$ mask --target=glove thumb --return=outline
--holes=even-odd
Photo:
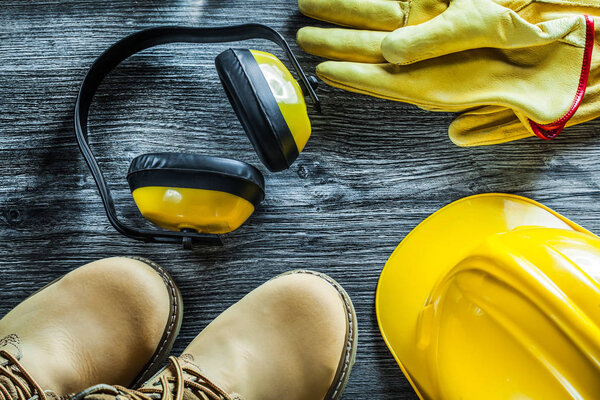
[[[513,11],[490,0],[453,0],[445,11],[436,17],[422,24],[400,28],[389,34],[382,42],[382,52],[385,59],[393,64],[408,64],[466,50],[478,48],[493,48],[510,49],[539,46],[559,40],[578,47],[585,47],[585,20],[583,15],[572,15],[536,24],[529,23]]]
[[[512,141],[528,137],[535,136],[525,126],[513,110],[499,106],[486,106],[467,111],[457,117],[450,125],[448,131],[451,141],[457,145],[463,147],[490,145]]]

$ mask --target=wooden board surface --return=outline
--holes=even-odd
[[[600,232],[599,188],[600,164],[599,121],[566,130],[561,138],[549,144],[535,138],[500,146],[464,149],[453,146],[445,133],[453,115],[422,111],[412,106],[355,95],[320,85],[323,115],[311,111],[314,133],[305,151],[288,171],[266,175],[267,198],[245,226],[227,237],[223,248],[198,248],[191,253],[176,246],[143,244],[121,237],[108,223],[91,176],[75,144],[72,125],[74,103],[81,80],[94,59],[112,43],[135,30],[160,24],[215,25],[248,22],[266,23],[280,30],[292,44],[303,66],[311,73],[319,60],[300,52],[294,42],[296,29],[313,22],[299,13],[293,0],[214,0],[142,1],[128,0],[96,1],[4,0],[0,9],[0,223],[0,314],[4,314],[40,286],[84,263],[111,255],[138,255],[156,260],[171,271],[183,292],[186,311],[183,328],[174,351],[178,353],[210,321],[254,287],[277,274],[291,269],[307,268],[327,273],[344,285],[356,305],[360,325],[358,358],[344,399],[416,399],[379,335],[374,309],[374,299],[378,275],[395,246],[418,223],[443,205],[468,195],[494,191],[521,194],[542,202],[591,230]],[[103,84],[94,103],[91,120],[91,142],[114,192],[122,216],[142,225],[125,180],[129,162],[135,156],[150,151],[186,151],[233,157],[260,165],[219,85],[212,59],[227,45],[171,45],[149,50],[123,63]],[[237,47],[251,46],[280,54],[270,43],[252,42]]]

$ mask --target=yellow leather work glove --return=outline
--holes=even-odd
[[[553,138],[567,125],[587,121],[600,115],[598,61],[594,51],[594,22],[593,16],[600,16],[600,0],[418,0],[406,1],[384,0],[298,0],[300,11],[310,17],[346,26],[353,29],[305,27],[298,31],[297,42],[308,53],[339,61],[327,61],[317,66],[317,75],[328,84],[351,91],[393,100],[411,103],[428,110],[457,112],[469,111],[465,118],[459,117],[450,127],[450,138],[459,145],[465,146],[500,143],[535,134],[544,138]]]
[[[497,106],[485,106],[464,112],[456,118],[449,126],[449,135],[453,142],[462,146],[474,146],[506,142],[532,136],[531,130],[528,130],[513,110]],[[590,73],[590,83],[595,83],[591,87],[589,84],[582,102],[576,113],[566,122],[566,127],[576,125],[590,120],[600,116],[598,106],[600,99],[600,85],[596,84],[600,81],[600,75],[596,74],[595,80]],[[600,64],[599,54],[595,53],[593,57],[592,65]]]

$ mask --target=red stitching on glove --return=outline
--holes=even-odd
[[[529,119],[530,125],[535,135],[543,139],[548,140],[556,138],[563,129],[570,118],[574,115],[581,103],[585,93],[588,82],[595,35],[594,25],[594,21],[592,17],[585,15],[586,27],[586,41],[584,51],[583,61],[579,83],[573,104],[567,113],[557,121],[547,124],[539,124]]]

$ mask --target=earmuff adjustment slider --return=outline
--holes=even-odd
[[[182,245],[183,249],[188,250],[192,250],[193,246],[193,240],[191,237],[187,236],[182,238]],[[181,232],[188,233],[197,233],[197,232],[191,229],[182,229]]]

